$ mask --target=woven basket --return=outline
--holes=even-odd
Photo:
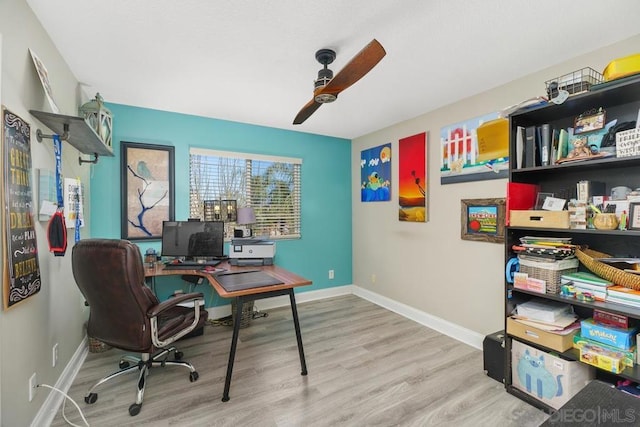
[[[622,270],[594,259],[595,258],[610,258],[610,255],[586,248],[576,248],[576,256],[583,265],[589,270],[596,275],[612,282],[612,283],[636,290],[640,290],[640,276],[625,272]]]
[[[254,305],[254,301],[251,301],[243,303],[242,308],[242,312],[240,322],[240,328],[245,328],[250,326],[253,317]],[[235,324],[236,320],[236,315],[237,305],[234,298],[232,302],[232,324]]]
[[[94,338],[90,337],[88,337],[89,348],[89,352],[94,353],[101,353],[106,351],[112,348],[112,347]]]
[[[520,273],[527,273],[529,277],[546,281],[545,284],[546,293],[552,294],[556,294],[560,293],[561,283],[561,275],[576,272],[578,268],[578,262],[575,258],[560,260],[547,260],[543,259],[537,260],[534,258],[523,256],[519,256]]]

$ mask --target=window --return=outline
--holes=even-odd
[[[237,200],[237,207],[253,207],[256,217],[256,223],[251,226],[254,236],[268,236],[272,238],[300,238],[301,172],[301,159],[228,152],[190,148],[190,218],[204,218],[204,200]],[[232,237],[234,223],[226,225],[227,236]]]

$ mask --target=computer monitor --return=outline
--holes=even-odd
[[[162,246],[161,255],[166,256],[192,258],[199,257],[203,257],[220,258],[224,256],[224,223],[211,221],[163,221]]]

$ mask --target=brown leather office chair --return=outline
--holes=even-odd
[[[120,370],[103,378],[92,387],[85,398],[85,402],[91,404],[97,401],[96,388],[107,381],[127,373],[139,371],[136,400],[128,409],[131,416],[137,415],[141,409],[147,376],[150,368],[160,366],[183,366],[190,370],[189,378],[192,383],[198,379],[198,374],[192,364],[180,360],[183,354],[170,344],[203,326],[207,318],[207,311],[200,309],[203,293],[193,293],[180,295],[163,302],[159,301],[150,289],[146,287],[142,258],[138,247],[128,240],[87,239],[77,242],[72,251],[72,267],[75,280],[90,308],[87,332],[89,336],[113,347],[132,352],[141,353],[141,358],[125,357],[120,361]],[[194,307],[182,307],[177,304],[191,302]],[[172,352],[176,360],[166,360]]]

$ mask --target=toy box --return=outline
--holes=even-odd
[[[619,353],[622,355],[621,362],[623,366],[633,367],[636,359],[636,346],[628,350],[622,350],[591,340],[581,337],[580,334],[575,334],[573,337],[573,348],[580,349],[586,345],[597,346],[602,348],[605,350]]]
[[[581,320],[581,336],[585,338],[605,344],[621,350],[630,350],[635,344],[636,338],[635,333],[637,328],[628,328],[626,329],[607,326],[595,323],[592,318]]]
[[[622,362],[624,357],[624,353],[620,351],[613,351],[605,349],[597,343],[593,344],[584,344],[580,349],[580,361],[597,367],[615,374],[619,374],[625,367]]]
[[[513,339],[512,344],[511,358],[512,366],[512,382],[513,386],[552,407],[558,409],[583,388],[595,375],[595,369],[591,366],[575,361],[564,360]]]

